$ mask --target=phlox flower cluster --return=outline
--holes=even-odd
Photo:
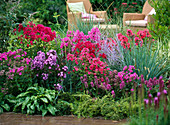
[[[133,44],[130,42],[134,41],[135,45],[138,46],[138,45],[142,46],[143,44],[143,40],[146,38],[151,38],[151,36],[148,30],[146,29],[142,31],[138,31],[137,34],[134,34],[129,28],[126,33],[128,37],[125,36],[121,34],[122,33],[117,34],[118,39],[121,41],[121,46],[123,46],[123,48],[128,48],[129,49],[131,44]]]
[[[31,60],[30,58],[25,58],[27,54],[26,52],[21,49],[16,50],[18,51],[13,51],[12,53],[12,51],[1,53],[0,54],[0,64],[2,67],[2,69],[0,71],[0,76],[6,75],[8,79],[13,79],[14,75],[22,75],[22,74],[29,64],[30,64]]]
[[[119,85],[120,89],[122,89],[128,86],[125,85],[127,85],[138,79],[139,79],[137,74],[134,72],[133,74],[133,70],[136,68],[134,66],[128,65],[130,66],[126,66],[122,69],[124,70],[120,72],[118,72],[118,76],[120,80],[120,84]]]
[[[93,76],[92,80],[89,80],[92,78],[90,77],[85,74],[83,74],[85,75],[80,77],[81,83],[83,83],[86,89],[94,88],[98,89],[107,90],[105,91],[110,91],[112,87],[111,86],[109,83],[110,83],[110,81],[108,77],[102,78],[104,77]]]
[[[56,35],[55,31],[52,32],[50,27],[45,27],[44,25],[40,24],[36,25],[31,22],[29,22],[29,24],[25,27],[21,24],[19,24],[18,32],[19,32],[23,31],[23,35],[21,35],[17,38],[21,40],[20,43],[23,44],[27,44],[27,47],[30,47],[28,46],[35,44],[33,43],[37,43],[35,42],[41,40],[44,42],[49,42],[54,40],[55,37],[56,39]],[[14,31],[17,31],[15,28]],[[29,41],[29,43],[26,42]],[[26,39],[25,41],[23,40]]]
[[[84,35],[84,33],[79,31],[80,30],[72,31],[67,31],[67,37],[63,38],[61,44],[60,48],[63,49],[64,49],[64,53],[72,53],[76,52],[76,54],[79,54],[84,47],[88,48],[94,53],[92,54],[99,52],[100,48],[99,44],[98,44],[100,40],[100,36],[101,34],[98,28],[96,27],[97,28],[92,28],[92,30],[88,32],[88,35]],[[71,51],[67,51],[67,49],[71,49]],[[63,53],[63,50],[62,51]]]
[[[43,80],[47,80],[49,78],[50,74],[51,76],[61,80],[65,78],[66,78],[66,73],[68,69],[68,67],[66,66],[60,67],[62,66],[58,64],[58,56],[55,50],[50,50],[50,51],[45,54],[46,53],[39,51],[38,53],[37,51],[37,56],[33,59],[31,65],[31,69],[36,71],[37,73],[36,77],[42,77]]]

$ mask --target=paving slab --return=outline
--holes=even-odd
[[[124,120],[120,121],[107,120],[92,118],[78,118],[74,116],[47,116],[43,117],[39,115],[29,115],[18,113],[8,112],[0,115],[0,125],[122,125],[126,123],[128,121]]]

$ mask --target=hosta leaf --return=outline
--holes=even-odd
[[[48,94],[45,94],[46,97],[51,101],[52,101],[52,97]]]
[[[23,97],[27,95],[29,92],[24,92],[26,93],[22,93],[17,96],[17,98]]]
[[[0,106],[0,114],[4,113],[3,112],[3,110]]]
[[[2,107],[7,111],[11,110],[10,109],[9,105],[7,104],[2,105],[0,106]]]
[[[43,102],[48,103],[48,102],[47,98],[40,98]]]
[[[47,108],[49,112],[53,115],[55,115],[56,109],[57,108],[53,107],[50,103]]]
[[[47,110],[43,109],[42,112],[42,116],[45,116],[47,112]]]
[[[22,105],[22,112],[29,101],[31,99],[29,98],[31,97],[26,97],[25,100]]]
[[[29,87],[27,90],[27,91],[30,90],[38,91],[38,88],[36,87]]]

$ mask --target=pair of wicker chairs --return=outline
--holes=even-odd
[[[153,22],[154,21],[152,17],[150,16],[152,15],[148,15],[149,13],[153,8],[149,5],[148,0],[144,4],[142,13],[124,13],[123,16],[123,24],[124,26],[128,26],[130,29],[135,30],[142,30],[147,28],[147,24],[139,26],[138,24],[137,26],[132,24],[133,25],[129,24],[133,21],[139,21],[144,20],[145,17],[148,16],[147,23],[149,22]],[[88,13],[96,15],[97,18],[102,20],[94,20],[95,23],[95,21],[97,22],[102,21],[100,22],[107,23],[108,19],[107,21],[107,12],[105,11],[93,11],[92,6],[89,0],[68,0],[67,3],[74,3],[79,2],[83,2],[86,12],[88,12]],[[71,12],[68,6],[68,4],[67,5],[67,9],[68,25],[68,30],[72,30],[75,25],[76,27],[77,22],[77,18],[78,19],[82,21],[86,21],[88,23],[89,20],[84,20],[81,18],[82,14],[81,12],[77,12],[75,13]],[[127,22],[130,22],[128,25]]]

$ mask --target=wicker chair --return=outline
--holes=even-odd
[[[96,15],[96,17],[100,20],[92,20],[94,23],[97,22],[107,22],[107,15],[106,11],[93,11],[92,6],[89,0],[67,0],[67,3],[70,3],[83,2],[86,12],[92,14]],[[90,20],[91,22],[91,19],[83,19],[81,18],[82,14],[81,12],[74,12],[74,13],[70,11],[69,7],[68,6],[67,4],[66,6],[67,10],[68,26],[68,30],[72,30],[74,26],[76,26],[77,19],[78,20],[88,23]]]
[[[124,13],[123,16],[123,26],[130,26],[128,27],[134,31],[139,30],[143,30],[147,28],[147,24],[149,23],[153,23],[154,21],[154,19],[150,16],[152,15],[148,15],[149,13],[153,8],[149,5],[148,0],[147,0],[144,5],[143,8],[142,13]],[[147,21],[144,20],[145,16],[149,16],[148,17]],[[130,22],[138,22],[138,24],[132,23]],[[141,21],[141,25],[140,22],[137,21]]]

